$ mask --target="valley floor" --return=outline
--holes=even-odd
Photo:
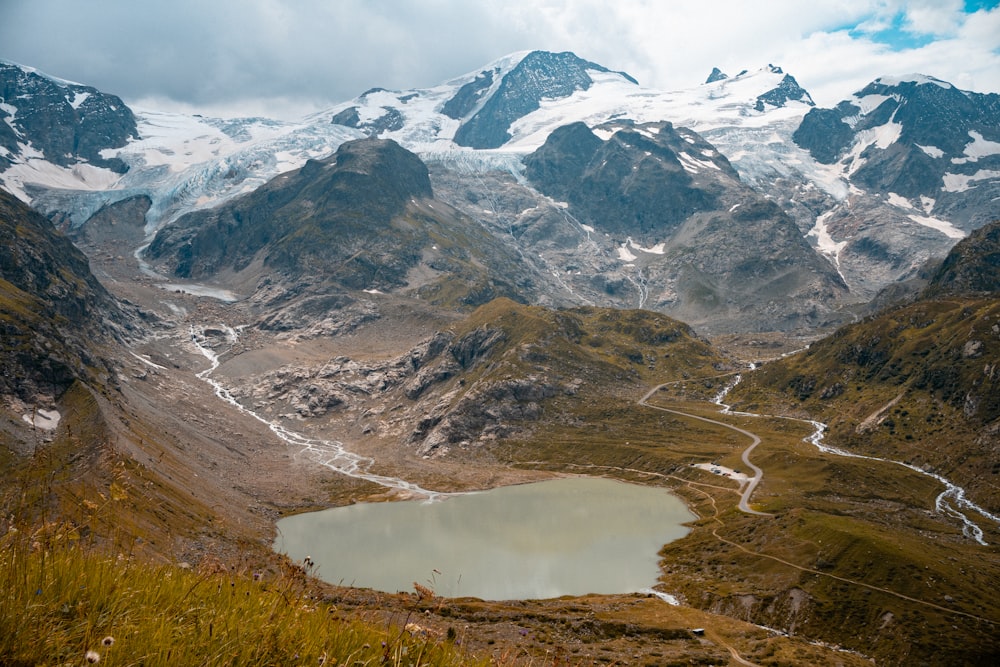
[[[151,505],[198,505],[173,534],[154,537],[149,550],[173,562],[268,560],[278,517],[317,508],[410,497],[427,491],[446,492],[495,487],[563,474],[596,473],[674,489],[698,515],[689,537],[664,548],[662,590],[685,603],[677,607],[652,594],[498,603],[437,598],[316,585],[327,603],[387,622],[406,622],[418,611],[420,624],[440,633],[456,630],[468,648],[506,659],[561,664],[669,664],[674,660],[753,665],[901,663],[926,650],[931,665],[943,655],[983,656],[997,650],[998,607],[979,594],[1000,572],[997,547],[971,545],[954,518],[934,515],[935,483],[868,469],[861,462],[825,459],[804,440],[810,429],[803,425],[736,415],[722,416],[708,403],[729,381],[721,376],[653,389],[644,397],[628,395],[604,407],[606,416],[569,436],[556,425],[541,426],[532,439],[427,459],[399,446],[399,432],[370,438],[371,415],[296,417],[275,403],[276,414],[252,414],[231,396],[291,368],[321,367],[338,359],[378,361],[397,357],[456,321],[452,316],[378,296],[381,317],[344,335],[307,338],[249,327],[256,315],[248,302],[230,303],[163,286],[113,249],[89,247],[93,271],[116,295],[157,314],[160,322],[123,363],[120,438],[121,453],[170,483],[145,492]],[[776,357],[805,343],[762,337],[727,341],[753,360]],[[696,468],[696,464],[717,463],[719,471],[747,471],[727,476]],[[956,648],[985,634],[987,645],[976,650]],[[889,634],[910,623],[905,637],[886,639],[877,623]],[[925,585],[898,577],[915,575],[927,568]],[[149,441],[126,435],[150,432]]]

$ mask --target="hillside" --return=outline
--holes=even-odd
[[[988,295],[1000,292],[1000,219],[976,230],[957,244],[937,269],[929,278],[929,283],[923,292],[925,297],[953,294]]]
[[[752,375],[753,383],[738,388],[734,395],[740,404],[756,410],[767,400],[760,391],[777,391],[784,408],[806,413],[829,424],[827,440],[836,447],[863,454],[905,461],[962,481],[974,499],[996,514],[1000,511],[1000,500],[994,478],[1000,471],[997,445],[1000,429],[1000,305],[997,274],[997,236],[1000,224],[994,221],[960,242],[931,276],[920,298],[906,305],[890,308],[842,329],[795,356],[765,365]]]
[[[818,256],[801,235],[790,215],[745,185],[724,155],[697,133],[665,123],[610,122],[591,129],[581,122],[556,129],[539,149],[524,158],[526,177],[538,190],[554,200],[566,202],[566,214],[584,229],[593,230],[586,241],[598,245],[602,236],[614,240],[622,272],[639,285],[639,305],[687,321],[705,331],[800,330],[828,325],[844,317],[843,304],[852,300],[847,286],[833,266]],[[564,279],[582,292],[590,270],[577,277],[570,274]],[[585,255],[576,248],[576,257],[563,256],[563,261],[583,265]]]
[[[496,299],[406,351],[381,360],[341,356],[319,367],[307,364],[291,364],[249,377],[232,375],[240,365],[239,355],[219,368],[236,387],[233,394],[246,405],[272,418],[294,416],[307,427],[350,438],[358,448],[445,459],[467,453],[473,456],[486,445],[511,438],[524,440],[540,429],[586,422],[593,407],[610,401],[628,404],[650,378],[705,372],[727,361],[684,324],[652,312],[589,308],[555,310],[520,305],[507,299]]]
[[[519,270],[520,258],[445,203],[434,200],[426,166],[416,156],[390,140],[366,139],[342,144],[336,153],[325,160],[316,160],[218,208],[188,214],[158,232],[146,255],[177,278],[223,281],[249,295],[269,283],[324,285],[323,289],[401,291],[453,306],[477,305],[497,296],[524,298],[535,293],[530,272]]]
[[[234,510],[252,530],[236,529],[206,537],[206,529],[220,514],[206,505],[203,496],[248,497],[247,491],[235,491],[219,479],[207,485],[189,483],[207,463],[199,458],[212,451],[215,463],[232,464],[233,456],[217,433],[201,432],[171,393],[178,389],[167,368],[133,352],[145,341],[164,335],[165,323],[152,312],[115,298],[95,277],[84,255],[51,223],[6,192],[0,191],[0,400],[0,466],[5,480],[0,492],[4,532],[12,524],[32,525],[41,520],[67,522],[102,545],[114,540],[136,540],[130,549],[161,559],[184,559],[194,549],[224,551],[268,524],[245,510]],[[125,500],[114,517],[92,515],[92,509],[110,498]],[[194,411],[203,412],[207,392],[200,393],[189,388],[180,390]],[[196,442],[200,452],[185,451]]]
[[[110,344],[129,324],[126,314],[90,272],[87,259],[67,238],[53,229],[51,223],[8,193],[0,189],[0,321],[3,327],[3,343],[0,347],[3,374],[0,378],[0,394],[7,399],[16,398],[30,406],[48,408],[76,381],[106,383],[114,377],[113,364],[103,346]]]

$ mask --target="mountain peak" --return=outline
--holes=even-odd
[[[481,107],[456,132],[454,142],[460,145],[479,149],[498,148],[510,139],[509,127],[514,121],[539,108],[543,99],[557,99],[567,97],[580,90],[587,90],[595,83],[591,73],[616,74],[633,84],[638,84],[634,78],[624,72],[613,72],[607,68],[581,58],[570,52],[530,51],[514,67],[504,74],[497,85],[485,70],[475,84],[480,98],[488,88],[492,93]],[[450,116],[462,109],[469,108],[466,103],[454,104],[455,99],[468,97],[471,91],[464,88],[444,106],[451,111]]]
[[[843,159],[843,167],[855,182],[871,191],[890,193],[916,202],[925,196],[931,206],[945,205],[945,199],[975,187],[981,190],[976,195],[984,204],[991,199],[989,183],[994,180],[1000,142],[1000,111],[995,103],[996,96],[963,91],[948,83],[927,75],[914,74],[902,76],[881,76],[832,109],[814,109],[805,117],[792,139],[820,162],[831,164]]]
[[[765,86],[773,86],[757,95],[754,101],[753,109],[761,113],[769,106],[775,108],[785,107],[788,102],[801,102],[811,107],[815,105],[809,93],[798,84],[794,77],[787,73],[779,66],[770,64],[752,72],[746,69],[741,70],[735,77],[730,77],[715,66],[703,85],[717,84],[720,89],[725,89],[746,84],[759,90]]]
[[[705,82],[706,84],[727,79],[729,78],[728,75],[723,72],[717,67],[713,67],[712,71],[708,77]]]
[[[890,87],[897,87],[902,84],[933,85],[948,89],[954,88],[954,85],[931,76],[917,73],[911,74],[896,76],[882,76],[875,79],[873,83]]]
[[[89,87],[84,84],[64,79],[50,75],[41,71],[36,68],[0,58],[0,68],[15,69],[20,70],[25,76],[32,75],[43,79],[62,87]]]
[[[769,65],[769,71],[774,74],[785,74],[776,87],[758,96],[756,104],[754,108],[758,111],[764,111],[766,105],[771,105],[775,107],[783,107],[788,102],[801,102],[811,107],[816,106],[808,92],[800,86],[796,80],[791,75],[783,73],[781,69]]]
[[[302,168],[273,179],[268,183],[217,208],[186,214],[175,223],[160,230],[149,247],[149,257],[168,260],[169,270],[179,277],[205,277],[229,267],[242,272],[257,254],[266,249],[265,264],[277,271],[301,272],[304,266],[328,266],[328,261],[346,273],[357,272],[356,281],[372,277],[363,273],[364,262],[352,262],[350,254],[361,251],[372,252],[371,238],[386,233],[391,220],[402,213],[410,201],[433,197],[427,169],[417,156],[390,140],[368,138],[344,142],[332,156],[319,160],[308,160]],[[350,249],[345,256],[335,256],[343,246]],[[400,279],[394,274],[387,282]]]
[[[139,136],[134,115],[121,99],[88,86],[77,84],[43,74],[34,69],[0,60],[0,98],[5,102],[0,108],[0,171],[23,161],[27,147],[21,137],[31,137],[31,148],[42,153],[47,161],[65,168],[84,161],[120,173],[127,171],[127,166],[119,158],[104,158],[103,151],[124,146],[128,141]]]

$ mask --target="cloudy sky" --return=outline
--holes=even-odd
[[[374,86],[396,89],[428,87],[475,70],[510,52],[535,49],[572,52],[612,69],[626,71],[646,86],[672,90],[700,84],[715,65],[731,74],[773,63],[793,74],[821,106],[832,105],[881,74],[925,73],[977,92],[1000,92],[1000,0],[766,0],[759,2],[741,0],[321,0],[0,0],[0,58],[117,94],[134,106],[229,115],[263,114],[290,119],[347,100]]]

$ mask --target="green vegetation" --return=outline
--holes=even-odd
[[[808,415],[828,423],[827,443],[853,452],[926,466],[965,487],[973,500],[994,512],[1000,511],[1000,489],[997,485],[996,444],[1000,422],[1000,299],[951,298],[923,301],[885,312],[839,331],[832,336],[812,345],[806,352],[763,366],[732,392],[731,403],[747,411]]]
[[[477,309],[456,329],[459,336],[484,328],[503,331],[504,341],[503,363],[513,371],[554,370],[565,376],[580,374],[584,380],[648,382],[656,378],[674,379],[692,373],[708,373],[713,365],[725,364],[725,359],[705,341],[698,338],[688,325],[653,311],[584,307],[557,310],[517,304],[501,297]],[[615,392],[614,384],[600,386],[604,392]],[[633,395],[631,386],[623,394]]]
[[[750,458],[764,470],[764,478],[751,500],[752,507],[773,517],[749,516],[736,510],[738,483],[689,465],[713,461],[733,469],[745,468],[739,457],[750,439],[729,429],[650,408],[639,407],[625,397],[577,401],[570,421],[541,425],[530,438],[500,442],[489,450],[495,459],[527,467],[612,476],[636,482],[668,486],[685,498],[698,517],[687,537],[667,545],[661,552],[664,588],[694,607],[844,646],[886,664],[909,664],[917,658],[927,664],[988,664],[998,651],[996,627],[1000,618],[998,603],[984,593],[1000,575],[995,547],[981,547],[962,535],[961,525],[933,509],[942,484],[915,471],[893,464],[824,454],[803,439],[814,430],[809,423],[790,419],[722,415],[707,401],[733,378],[729,374],[672,383],[651,397],[650,404],[726,422],[758,434],[763,439]],[[757,373],[745,374],[746,395],[764,397]],[[782,664],[764,650],[742,654],[758,664]],[[770,414],[782,414],[789,406],[769,407],[761,403],[754,408]]]
[[[0,663],[7,665],[76,664],[99,663],[110,665],[465,665],[486,664],[465,654],[452,637],[437,637],[402,617],[383,624],[344,614],[311,593],[302,569],[289,564],[278,574],[229,570],[220,564],[193,571],[170,565],[153,566],[134,559],[127,553],[91,549],[71,525],[48,523],[36,529],[11,527],[0,541]]]
[[[934,511],[934,500],[943,488],[937,481],[895,464],[824,454],[802,439],[813,430],[809,424],[789,419],[713,414],[687,401],[699,394],[711,396],[727,379],[670,386],[653,398],[650,403],[707,416],[751,430],[763,439],[751,458],[766,472],[751,502],[756,509],[773,514],[773,518],[751,517],[735,510],[736,494],[722,490],[723,482],[699,471],[679,469],[672,476],[689,480],[677,490],[687,497],[700,517],[689,536],[663,548],[666,589],[684,595],[689,604],[847,646],[882,662],[906,665],[915,655],[928,664],[981,664],[998,651],[995,632],[1000,614],[996,601],[982,593],[1000,574],[996,548],[980,546],[961,535],[960,524]],[[727,435],[721,427],[715,436],[705,431],[697,441],[709,455]],[[752,395],[763,396],[755,372],[743,382],[758,384]],[[731,456],[719,461],[734,468],[741,465]]]

